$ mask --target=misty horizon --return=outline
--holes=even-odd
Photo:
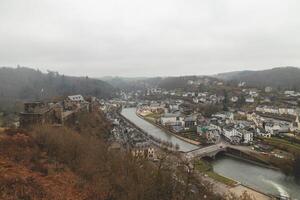
[[[147,76],[143,75],[131,76],[113,75],[97,76],[91,76],[83,74],[74,75],[68,73],[66,74],[59,71],[55,71],[50,68],[46,68],[44,71],[42,68],[42,71],[39,67],[35,67],[18,65],[16,66],[0,66],[0,70],[2,68],[11,68],[16,69],[20,67],[21,68],[26,68],[41,71],[42,73],[57,72],[58,74],[73,77],[87,77],[97,79],[116,78],[134,79],[153,78],[160,78],[175,77],[179,77],[198,76],[215,76],[223,74],[230,73],[252,71],[261,71],[274,69],[283,68],[295,68],[300,69],[299,67],[294,66],[290,66],[272,67],[263,69],[255,70],[249,69],[251,70],[246,69],[242,69],[237,71],[231,71],[217,72],[213,74],[191,74],[171,75],[159,75]]]
[[[24,2],[14,0],[0,1],[0,21],[1,25],[0,34],[0,42],[2,47],[0,51],[0,66],[27,66],[45,71],[48,69],[72,76],[79,76],[102,77],[107,76],[138,77],[198,75],[213,75],[219,73],[244,70],[261,70],[281,66],[300,66],[300,43],[297,39],[300,25],[299,2],[291,0],[287,1],[232,1],[191,1],[171,0],[144,2],[134,0],[130,1],[118,1],[108,2],[91,0],[85,1],[55,1],[47,0],[43,1],[31,0]]]

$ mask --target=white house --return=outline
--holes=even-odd
[[[65,109],[71,109],[86,108],[88,111],[88,104],[90,104],[86,101],[85,100],[83,96],[81,95],[70,95],[72,96],[68,96],[64,101],[64,105]]]
[[[237,96],[233,96],[232,98],[231,96],[231,101],[233,102],[237,102],[238,101],[238,97]]]
[[[229,129],[224,128],[223,131],[223,135],[227,138],[231,140],[232,137],[238,137],[236,136],[241,137],[242,137],[242,135],[237,129],[233,128],[227,128]]]
[[[197,98],[193,98],[193,102],[196,103],[200,102],[199,101],[199,99]]]
[[[254,103],[254,98],[252,97],[247,97],[245,100],[246,103]]]
[[[250,96],[253,97],[258,97],[259,94],[258,93],[256,90],[250,90],[249,93]]]
[[[179,104],[169,104],[169,107],[170,111],[174,111],[179,110]]]
[[[292,123],[283,121],[280,121],[276,120],[278,121],[273,121],[265,123],[265,126],[264,127],[266,132],[272,133],[271,134],[271,135],[275,135],[273,134],[281,132],[285,132],[289,131],[292,125]]]
[[[253,141],[253,133],[242,129],[242,130],[239,131],[242,133],[243,137],[243,143],[246,144],[251,144]]]
[[[193,85],[194,83],[194,81],[192,80],[188,80],[188,82],[186,82],[190,85]]]
[[[266,87],[265,88],[265,92],[270,93],[268,92],[272,92],[272,87],[268,86]]]
[[[285,91],[284,94],[288,96],[293,96],[295,93],[295,91]]]
[[[169,113],[167,113],[163,115],[160,120],[161,124],[165,126],[169,125],[173,126],[180,125],[178,126],[183,126],[184,122],[184,118],[177,114]]]
[[[285,114],[292,115],[296,116],[298,112],[297,111],[296,109],[292,108],[277,108],[269,106],[262,106],[264,107],[258,106],[260,107],[256,107],[256,111],[264,113],[278,114],[283,115]]]
[[[85,102],[85,101],[82,95],[71,95],[73,96],[68,96],[66,100],[69,101],[67,100],[74,102],[79,102],[80,103]]]
[[[208,93],[206,92],[202,93],[198,93],[198,95],[196,96],[201,97],[206,97]]]
[[[265,130],[257,128],[256,131],[258,135],[263,137],[270,138],[271,137],[271,133],[270,132],[266,132]]]
[[[244,82],[240,82],[238,85],[238,87],[242,87],[246,85],[246,83]]]

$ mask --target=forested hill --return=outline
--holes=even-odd
[[[206,76],[180,76],[176,77],[155,77],[147,78],[143,77],[137,78],[112,77],[104,77],[100,79],[103,80],[107,82],[116,88],[124,90],[141,90],[149,88],[156,88],[156,87],[169,90],[181,89],[185,89],[191,86],[189,84],[188,86],[188,81],[196,81],[203,82],[204,80],[205,79],[212,82],[218,80],[217,78]]]
[[[103,81],[86,77],[73,77],[61,75],[56,72],[43,73],[38,70],[22,67],[14,68],[2,67],[0,70],[0,100],[34,100],[57,96],[64,95],[77,94],[88,95],[92,95],[103,98],[108,98],[112,96],[114,92],[114,88],[109,84]]]
[[[144,77],[136,77],[132,78],[122,77],[102,77],[100,79],[108,83],[117,89],[128,91],[143,90],[147,88],[156,87],[157,87],[160,82],[163,79],[160,77],[150,77],[152,78]]]
[[[219,74],[215,77],[220,78],[225,80],[236,81],[241,81],[246,82],[247,85],[260,87],[269,86],[277,88],[285,89],[300,90],[300,68],[292,67],[277,67],[279,68],[267,69],[269,70],[253,71],[241,71]]]

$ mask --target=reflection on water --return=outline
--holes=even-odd
[[[289,177],[279,171],[274,170],[266,168],[237,159],[225,156],[221,156],[212,162],[214,171],[220,174],[241,182],[243,184],[254,188],[265,193],[276,195],[289,196],[293,199],[300,199],[300,185],[297,184],[292,177]]]

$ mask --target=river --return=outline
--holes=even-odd
[[[300,199],[300,185],[295,182],[292,177],[289,177],[278,171],[266,168],[252,164],[248,162],[233,158],[225,156],[221,156],[216,159],[212,162],[214,171],[224,176],[231,178],[240,182],[245,185],[266,193],[276,195],[283,195],[291,197],[293,199]],[[170,142],[174,144],[178,144],[181,151],[188,151],[197,148],[197,146],[181,140],[174,136],[164,132],[160,129],[146,121],[140,118],[136,114],[136,108],[124,108],[121,114],[146,132],[151,135],[162,140]]]
[[[194,149],[199,148],[198,146],[191,144],[180,139],[174,136],[163,131],[159,128],[146,121],[142,119],[136,115],[136,108],[124,108],[121,113],[122,115],[146,132],[150,135],[163,141],[171,142],[174,145],[178,144],[179,146],[179,150],[184,152],[189,151]]]
[[[231,178],[240,182],[245,185],[263,192],[269,194],[287,196],[291,197],[293,199],[300,199],[300,185],[296,183],[293,178],[285,175],[279,171],[274,170],[259,166],[245,161],[230,157],[226,156],[217,157],[212,163],[215,172],[224,176]]]

